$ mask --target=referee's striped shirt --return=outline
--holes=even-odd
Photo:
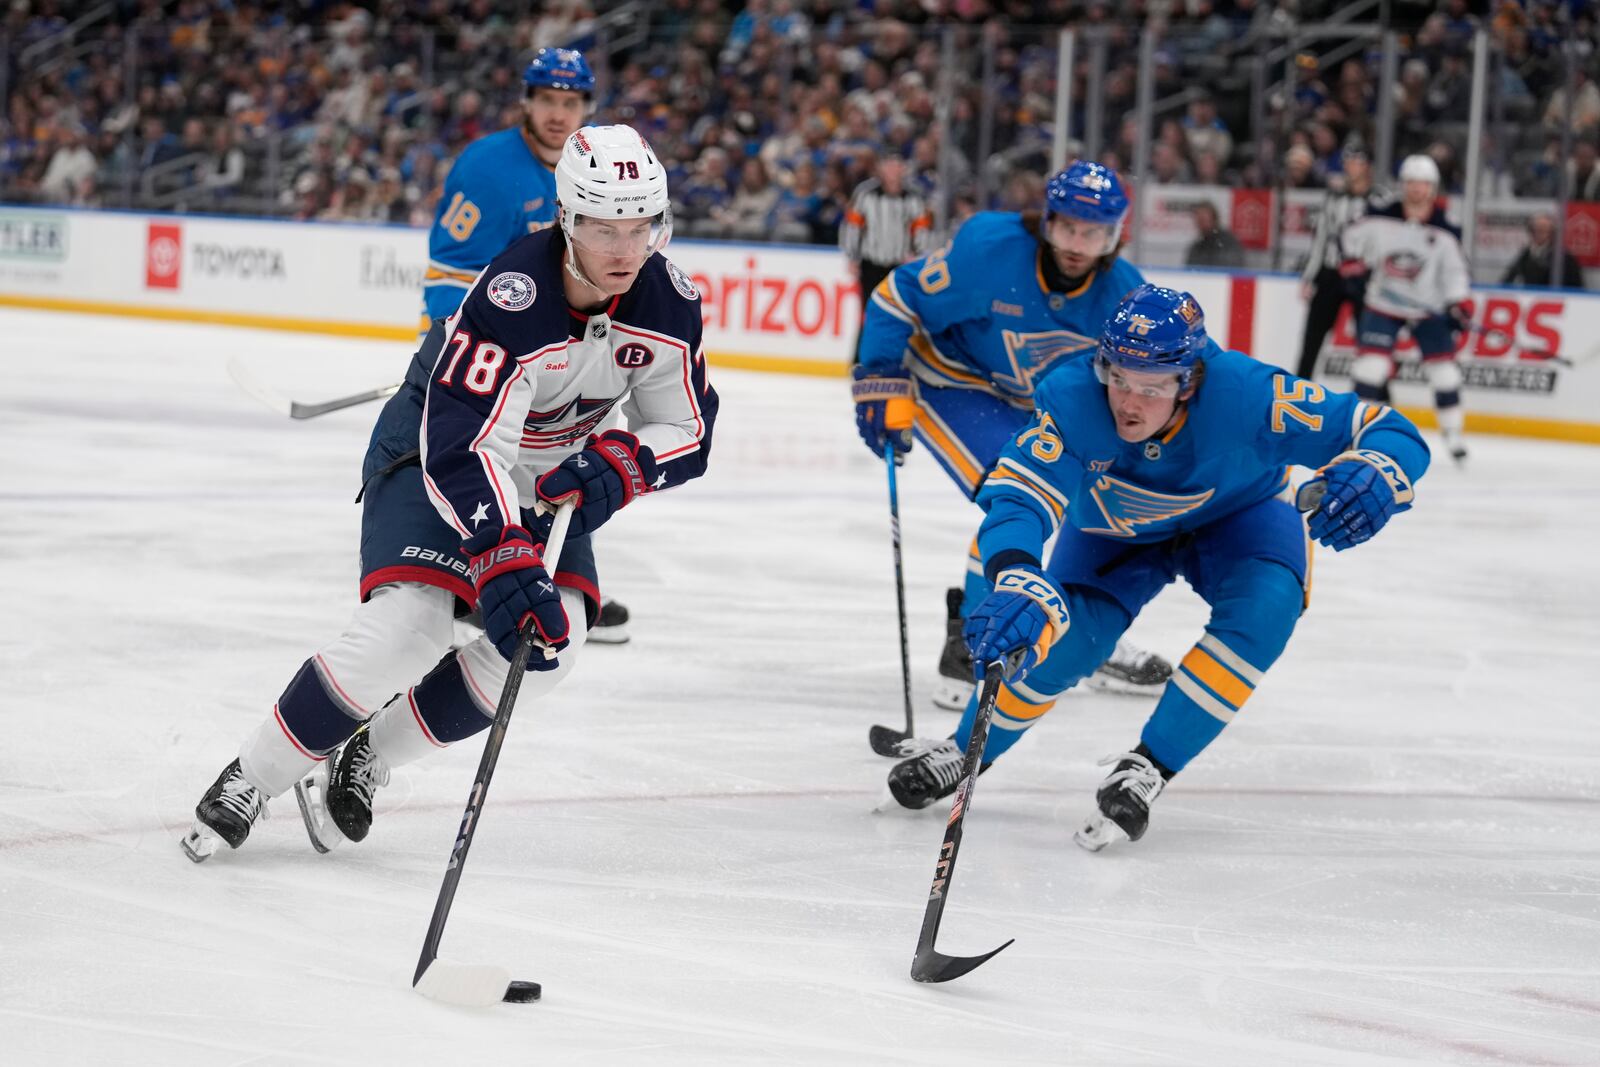
[[[857,186],[840,230],[840,245],[848,259],[886,266],[894,266],[926,253],[931,243],[932,221],[926,197],[908,187],[899,196],[885,192],[879,179],[873,176]]]
[[[1304,282],[1313,282],[1320,269],[1338,270],[1343,258],[1339,236],[1350,223],[1374,209],[1385,205],[1391,198],[1386,191],[1375,187],[1365,194],[1356,194],[1343,187],[1329,190],[1323,201],[1318,217],[1311,247],[1302,275]]]

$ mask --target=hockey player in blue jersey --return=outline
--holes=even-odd
[[[1103,324],[1122,297],[1145,281],[1137,269],[1118,256],[1129,204],[1116,173],[1094,162],[1078,161],[1047,182],[1044,213],[981,213],[968,219],[945,248],[899,267],[872,292],[863,328],[854,392],[858,429],[867,446],[881,457],[890,442],[900,454],[911,449],[913,431],[969,499],[973,499],[1004,448],[1030,420],[1036,383],[1051,369],[1093,350]],[[955,711],[964,706],[973,691],[973,669],[961,636],[962,620],[989,592],[973,542],[964,587],[947,594],[947,642],[940,659],[935,705]],[[1095,683],[1125,691],[1155,693],[1170,674],[1170,664],[1125,644],[1112,651]]]
[[[484,266],[522,236],[554,224],[556,217],[555,167],[567,139],[586,121],[596,80],[584,56],[576,50],[540,48],[524,73],[523,123],[479,138],[464,149],[449,170],[429,238],[429,262],[425,277],[419,337],[426,334],[432,322],[452,315]]]
[[[1003,755],[1067,690],[1086,677],[1142,608],[1164,587],[1182,576],[1212,609],[1205,631],[1176,669],[1133,750],[1104,760],[1114,767],[1074,840],[1091,851],[1145,834],[1154,798],[1233,720],[1283,650],[1307,600],[1310,548],[1306,519],[1288,497],[1288,465],[1318,469],[1298,493],[1312,538],[1338,551],[1363,543],[1413,503],[1413,485],[1426,471],[1430,455],[1416,428],[1395,410],[1323,387],[1209,342],[1199,305],[1190,294],[1146,285],[1120,304],[1101,337],[1096,355],[1055,370],[1038,388],[1034,420],[1005,450],[977,497],[987,513],[978,537],[985,573],[995,588],[968,617],[964,632],[979,673],[1015,654],[1021,657],[1001,687],[984,755],[985,766]],[[954,737],[930,745],[889,772],[889,792],[904,807],[921,808],[954,791],[978,709],[973,698]],[[1054,536],[1056,544],[1047,562],[1042,548]]]
[[[199,802],[184,849],[195,862],[244,842],[269,799],[294,787],[316,848],[364,838],[371,826],[373,797],[392,769],[489,727],[522,626],[533,626],[546,655],[533,654],[519,700],[536,702],[568,673],[600,604],[591,536],[618,508],[704,473],[719,401],[706,378],[699,293],[686,275],[659,254],[672,232],[665,169],[641,137],[627,126],[582,127],[568,139],[557,168],[560,225],[525,237],[493,260],[421,356],[427,371],[420,464],[378,449],[367,460],[361,540],[361,602],[344,633],[303,662],[272,710]],[[568,538],[552,574],[543,556],[549,505],[576,503]],[[454,619],[476,608],[486,633],[459,650],[451,650]],[[620,410],[629,428],[599,431]]]

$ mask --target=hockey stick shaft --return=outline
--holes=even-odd
[[[904,732],[897,732],[885,726],[874,726],[869,734],[869,740],[875,752],[885,756],[898,754],[899,743],[914,736],[908,632],[900,515],[897,486],[897,454],[892,441],[885,444],[884,455],[887,471],[890,524],[898,618],[903,700],[905,721]]]
[[[1510,348],[1518,345],[1515,335],[1504,329],[1469,322],[1462,325],[1468,332]],[[1382,289],[1379,294],[1385,299],[1400,305],[1435,316],[1447,317],[1449,312],[1412,299],[1388,289]],[[1536,359],[1548,360],[1569,367],[1576,365],[1573,357],[1552,351],[1529,349],[1524,346],[1524,351]]]
[[[969,811],[980,771],[991,719],[1009,664],[998,660],[987,664],[976,716],[965,752],[961,781],[956,791],[929,894],[911,972],[915,981],[935,983],[947,981],[967,973],[1010,945],[1010,940],[988,953],[975,957],[951,957],[938,952],[935,943],[952,881],[962,837],[964,820]]]
[[[237,357],[229,358],[227,366],[230,375],[241,389],[269,409],[295,419],[306,419],[389,397],[404,387],[401,382],[322,402],[301,402],[290,398],[256,378]]]
[[[413,980],[415,987],[436,958],[442,936],[498,759],[527,664],[536,643],[536,629],[530,625],[523,630],[512,660],[450,857]],[[557,511],[546,543],[545,567],[553,575],[563,547],[574,506],[566,504]]]

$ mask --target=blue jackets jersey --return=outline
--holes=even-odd
[[[700,296],[687,276],[658,253],[647,260],[631,289],[599,310],[583,314],[571,308],[564,296],[562,255],[566,246],[559,230],[548,229],[524,238],[489,263],[446,326],[446,340],[430,372],[421,433],[424,484],[439,513],[466,539],[486,527],[519,523],[521,504],[533,502],[533,480],[576,451],[616,412],[654,454],[661,474],[652,489],[668,488],[705,472],[718,400],[706,377]]]
[[[1091,360],[1074,361],[1049,376],[1037,391],[1034,421],[1007,448],[977,497],[989,513],[979,534],[980,553],[986,562],[1000,552],[1023,552],[1038,561],[1043,544],[1065,521],[1083,533],[1133,544],[1161,540],[1198,528],[1277,495],[1286,487],[1288,465],[1322,466],[1341,453],[1355,448],[1376,450],[1392,457],[1415,483],[1428,467],[1429,453],[1413,423],[1392,409],[1326,388],[1235,351],[1216,350],[1206,357],[1204,381],[1171,428],[1146,442],[1125,442],[1117,435],[1104,386],[1097,380]]]
[[[482,267],[519,238],[551,225],[556,220],[556,190],[553,170],[533,154],[518,125],[481,138],[464,149],[449,171],[429,238],[429,262],[424,285],[424,332],[429,319],[446,317],[453,313]]]
[[[947,247],[897,268],[872,294],[863,328],[861,363],[869,369],[892,371],[905,366],[909,351],[911,374],[929,385],[986,390],[1023,407],[1028,407],[1037,382],[1062,361],[1094,350],[1104,323],[1123,297],[1145,281],[1137,268],[1117,258],[1070,293],[1051,292],[1046,284],[1040,257],[1048,254],[1017,213],[989,213],[970,217]]]

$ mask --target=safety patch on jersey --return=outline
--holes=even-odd
[[[487,289],[488,297],[492,303],[508,311],[520,311],[532,305],[536,295],[536,285],[528,275],[518,272],[507,272],[496,275],[490,282]]]
[[[689,276],[669,260],[666,265],[669,276],[678,292],[687,300],[699,300],[701,295]]]

